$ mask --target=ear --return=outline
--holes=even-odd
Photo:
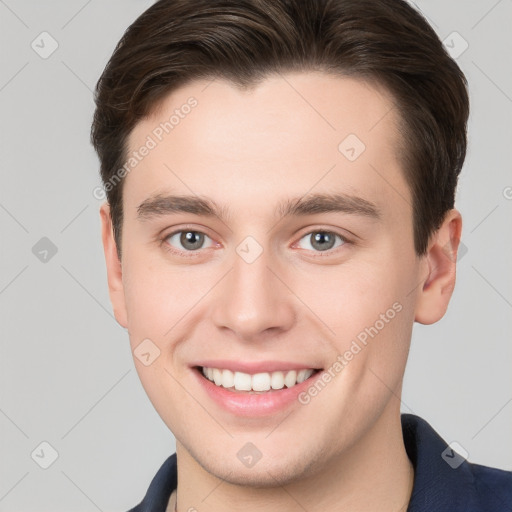
[[[109,203],[104,203],[100,208],[100,213],[103,245],[106,263],[109,292],[111,302],[116,320],[122,327],[127,328],[127,318],[125,301],[124,296],[124,288],[122,278],[122,266],[117,253],[113,230]]]
[[[423,257],[422,271],[427,275],[420,284],[415,311],[415,321],[424,324],[431,324],[440,320],[446,312],[455,284],[457,255],[462,227],[462,219],[460,214],[456,209],[451,209],[447,213],[443,222],[439,229],[432,235],[427,252]]]

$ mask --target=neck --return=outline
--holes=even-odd
[[[177,508],[179,512],[201,506],[202,502],[207,501],[209,511],[218,512],[231,508],[252,512],[276,511],[289,512],[296,511],[298,507],[313,512],[329,510],[343,512],[363,511],[406,512],[412,491],[414,478],[413,467],[407,455],[403,441],[400,417],[399,404],[388,407],[373,426],[349,449],[330,459],[318,472],[284,485],[267,488],[236,485],[213,475],[200,466],[183,445],[177,442],[178,475]]]

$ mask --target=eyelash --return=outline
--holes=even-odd
[[[202,248],[194,251],[183,251],[173,248],[167,241],[168,239],[176,234],[190,232],[201,234],[211,239],[207,234],[196,229],[186,227],[167,234],[160,239],[161,245],[163,245],[165,250],[175,255],[193,258],[202,256]],[[335,231],[320,229],[314,229],[300,236],[299,241],[292,244],[294,245],[301,241],[304,238],[313,234],[320,233],[333,235],[339,238],[343,243],[337,247],[323,251],[312,251],[318,254],[312,257],[319,258],[331,256],[344,246],[353,243],[347,237]]]

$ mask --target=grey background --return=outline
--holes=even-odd
[[[127,334],[113,319],[108,294],[98,211],[100,203],[91,192],[100,184],[97,159],[88,141],[93,108],[92,91],[115,45],[128,25],[153,2],[141,0],[67,0],[40,2],[33,0],[0,0],[0,42],[3,60],[0,72],[1,145],[0,227],[1,231],[0,292],[1,330],[0,393],[0,511],[124,511],[139,502],[161,463],[175,450],[174,438],[148,400],[135,372]],[[455,31],[470,45],[457,59],[469,79],[472,104],[469,153],[460,181],[456,206],[462,211],[464,222],[462,241],[467,250],[459,260],[457,285],[447,315],[435,326],[415,325],[408,369],[405,378],[401,410],[423,416],[449,442],[455,441],[469,453],[468,460],[512,470],[512,393],[511,370],[512,286],[511,255],[512,181],[511,164],[512,118],[511,34],[512,4],[511,0],[449,1],[417,1],[441,38],[459,52],[464,44]],[[59,43],[55,52],[44,60],[30,45],[45,30]],[[50,461],[51,449],[41,443],[48,442],[59,456],[46,470],[39,465]],[[56,255],[37,252],[48,248],[47,237],[57,249]],[[45,39],[45,50],[50,48],[51,39]]]

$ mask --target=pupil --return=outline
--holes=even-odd
[[[335,238],[332,234],[324,232],[319,232],[312,235],[312,246],[322,251],[327,250],[333,247]]]

